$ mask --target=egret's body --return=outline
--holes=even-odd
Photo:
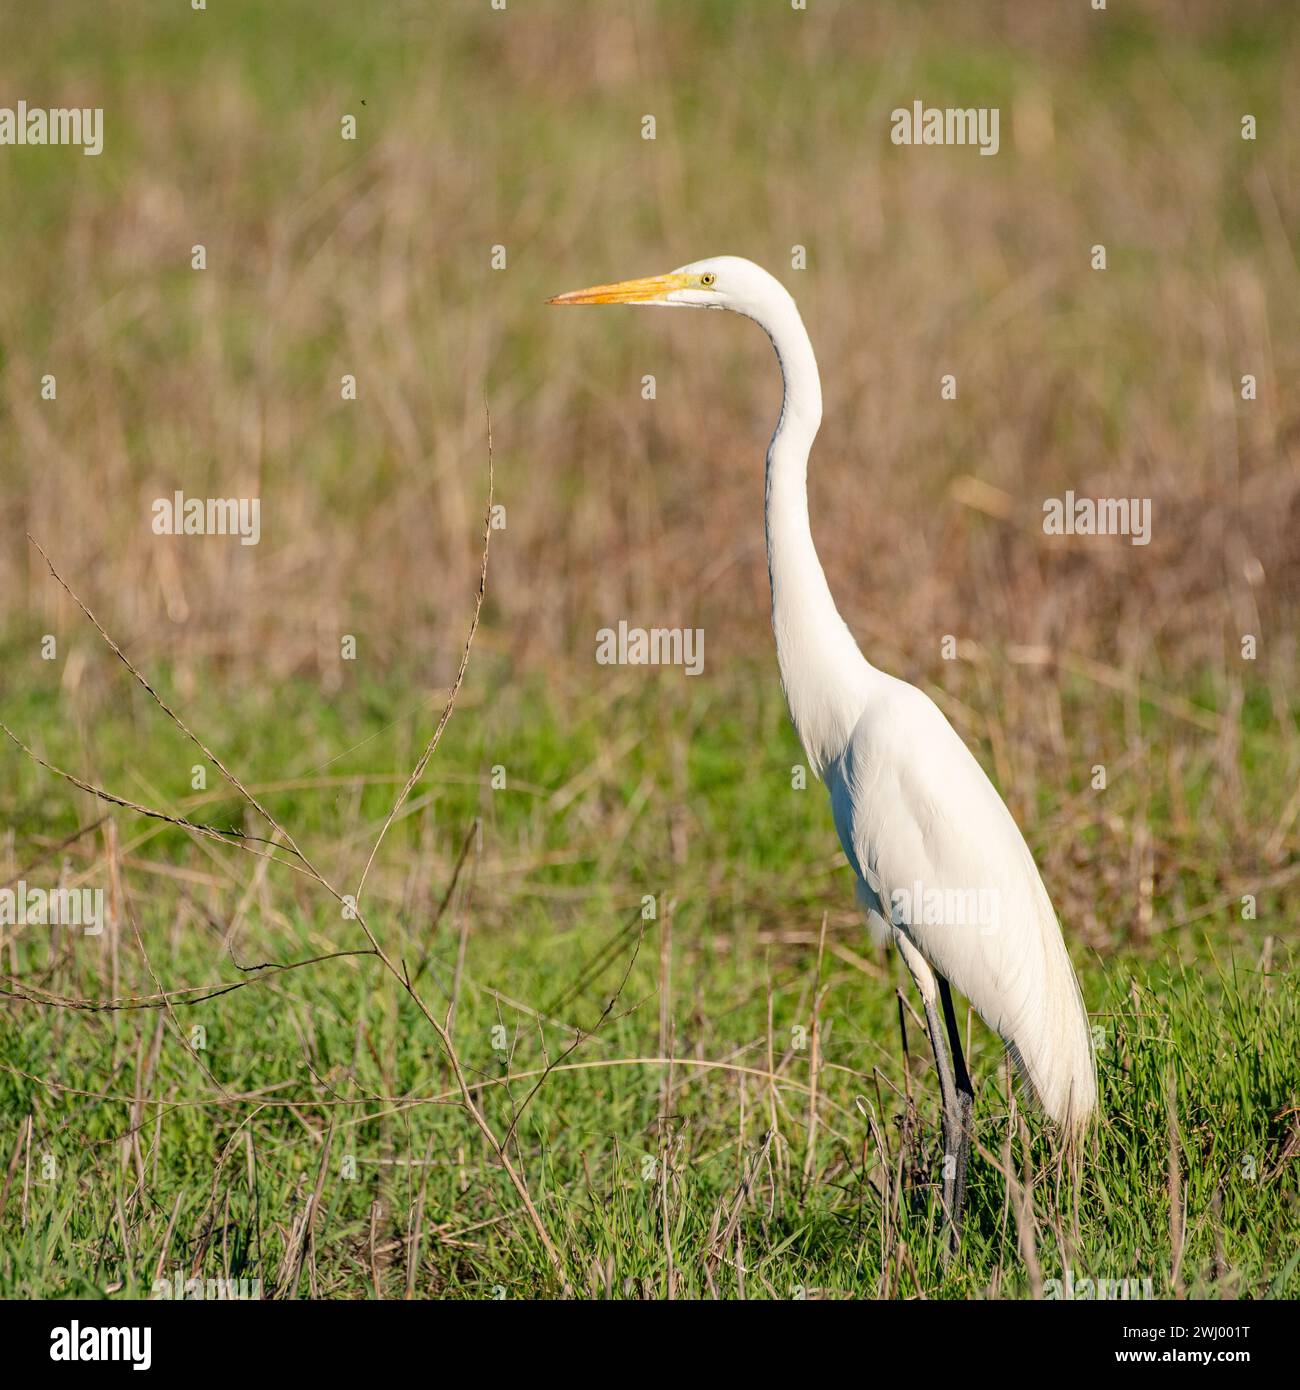
[[[769,335],[780,362],[785,389],[781,415],[766,456],[766,535],[777,657],[790,716],[811,765],[828,787],[836,827],[874,935],[897,945],[921,993],[943,1093],[945,1152],[945,1202],[955,1235],[959,1228],[972,1096],[947,986],[950,980],[1004,1041],[1046,1113],[1066,1129],[1080,1128],[1095,1105],[1094,1063],[1086,1012],[1050,900],[1019,828],[977,761],[928,695],[870,665],[837,611],[812,540],[806,489],[807,460],[822,414],[820,381],[812,347],[792,296],[773,277],[746,259],[720,257],[687,265],[668,275],[560,295],[555,303],[632,303],[731,309],[754,319]],[[953,1059],[948,1058],[937,1014],[942,1002]]]

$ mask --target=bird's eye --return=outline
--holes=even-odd
[[[713,272],[707,272],[701,275],[700,280],[701,285],[706,288],[710,288],[715,284],[716,276]]]

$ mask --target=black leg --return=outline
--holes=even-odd
[[[973,1091],[962,1051],[948,983],[943,977],[936,974],[901,931],[896,933],[896,943],[922,998],[941,1092],[943,1152],[943,1176],[942,1199],[948,1234],[947,1257],[959,1250],[971,1135]],[[943,1025],[939,1022],[936,993],[941,1000],[945,1017]],[[944,1037],[946,1031],[956,1066],[955,1072]]]
[[[961,1151],[961,1128],[959,1122],[959,1106],[952,1068],[935,1004],[932,1000],[927,1000],[922,995],[941,1094],[943,1166],[942,1204],[949,1239],[948,1254],[954,1253],[958,1247],[960,1230],[960,1210],[957,1204],[958,1193],[956,1181]]]
[[[974,1093],[964,1059],[959,1032],[948,982],[943,976],[937,976],[938,985],[953,1063],[955,1087],[954,1110],[951,1122],[954,1131],[955,1148],[950,1149],[946,1142],[945,1149],[954,1157],[954,1168],[950,1212],[952,1224],[953,1250],[957,1249],[965,1198],[967,1165],[969,1160]]]

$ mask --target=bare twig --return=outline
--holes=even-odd
[[[0,730],[23,752],[33,761],[55,775],[102,801],[118,806],[149,818],[160,820],[228,844],[239,842],[273,844],[275,838],[252,836],[238,829],[217,827],[175,816],[117,795],[84,780],[44,759],[26,744],[1,720]],[[296,867],[272,854],[259,855],[292,868]],[[79,831],[49,854],[73,842],[86,832]],[[107,818],[102,818],[86,830],[97,828]]]
[[[167,704],[61,576],[41,546],[28,535],[55,578],[154,702],[205,756],[294,853],[310,876],[343,905],[348,918],[355,920],[381,963],[407,992],[435,1034],[452,1071],[462,1105],[494,1153],[510,1181],[566,1293],[570,1288],[563,1262],[546,1229],[522,1177],[476,1102],[447,1028],[435,1016],[409,979],[383,948],[359,908],[360,886],[354,899],[347,898],[309,859],[288,831],[235,774]],[[362,884],[386,832],[425,769],[443,734],[467,668],[470,650],[479,620],[485,591],[494,489],[494,467],[489,415],[487,436],[489,485],[484,528],[484,545],[473,617],[456,678],[438,724],[387,819],[361,877]],[[148,814],[148,809],[131,804],[127,807]],[[193,826],[202,833],[210,833],[209,828]],[[85,785],[85,789],[97,794],[99,790]]]
[[[517,1108],[502,1143],[509,1144],[525,1110],[552,1071],[560,1069],[569,1056],[586,1040],[600,1031],[608,1019],[625,988],[637,958],[644,936],[643,928],[618,987],[609,1000],[593,1028],[588,1032],[579,1034],[568,1047],[543,1069],[536,1082]]]
[[[196,1005],[274,977],[274,975],[299,969],[333,959],[377,955],[372,948],[330,952],[287,964],[267,964],[241,968],[254,974],[254,978],[233,982],[220,987],[190,986],[161,992],[153,995],[102,1000],[72,998],[41,990],[42,998],[23,991],[38,989],[24,981],[22,990],[0,987],[0,996],[49,1007],[58,1007],[89,1012],[108,1012],[166,1008],[170,1004],[184,1006]],[[193,993],[195,998],[180,998]]]
[[[479,582],[476,593],[473,615],[462,653],[458,671],[451,687],[440,718],[432,736],[418,759],[387,817],[365,864],[354,897],[359,904],[367,876],[385,836],[414,787],[418,783],[439,743],[450,718],[467,669],[470,653],[479,622],[485,593],[491,534],[494,491],[494,465],[490,415],[484,402],[487,419],[488,491]]]

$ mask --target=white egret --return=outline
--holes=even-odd
[[[1081,1129],[1096,1104],[1095,1064],[1086,1012],[1051,902],[1021,831],[978,762],[931,699],[920,690],[876,668],[864,658],[833,601],[810,531],[806,481],[807,459],[823,413],[819,373],[810,341],[792,296],[774,277],[745,258],[719,257],[692,263],[668,274],[590,288],[555,297],[553,304],[632,304],[731,310],[757,321],[774,345],[784,380],[784,403],[766,457],[766,540],[778,666],[790,716],[811,766],[827,785],[839,840],[857,879],[857,894],[877,941],[894,941],[921,994],[941,1089],[944,1154],[943,1202],[954,1248],[960,1231],[974,1099],[948,985],[950,980],[1000,1036],[1045,1113],[1069,1133]],[[937,1015],[942,1004],[951,1059]]]

